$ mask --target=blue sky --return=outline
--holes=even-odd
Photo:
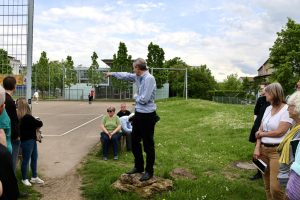
[[[65,59],[67,55],[71,55],[76,65],[90,66],[92,52],[95,51],[101,59],[109,59],[118,49],[119,42],[125,42],[128,52],[134,58],[147,56],[147,47],[151,41],[164,49],[166,59],[179,57],[190,65],[197,66],[206,64],[218,81],[222,81],[229,74],[236,73],[240,76],[255,76],[259,67],[263,64],[268,57],[270,48],[277,37],[276,33],[285,26],[288,16],[300,24],[300,0],[217,0],[213,1],[207,0],[187,0],[183,1],[169,0],[164,1],[104,0],[67,0],[53,1],[35,0],[35,4],[33,60],[37,61],[42,51],[46,51],[50,60],[60,60]]]

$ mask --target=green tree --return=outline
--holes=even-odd
[[[113,57],[113,63],[111,69],[112,72],[132,72],[132,56],[128,54],[127,48],[125,44],[126,43],[120,42],[117,54],[114,54]],[[120,95],[120,100],[122,97],[122,93],[127,90],[133,85],[127,81],[120,80],[114,79],[110,79],[112,83],[113,87],[113,88],[118,90]]]
[[[8,57],[7,51],[3,50],[5,49],[0,49],[0,74],[12,74],[12,68],[10,64],[10,61]]]
[[[164,51],[163,49],[159,47],[159,45],[154,44],[151,42],[148,46],[147,65],[152,68],[163,68],[164,66],[164,59],[165,61],[164,55]],[[154,70],[153,72],[153,76],[154,76],[156,80],[157,88],[159,88],[163,87],[163,84],[166,83],[166,82],[168,78],[168,71],[166,70]]]
[[[62,97],[63,87],[63,74],[64,76],[63,67],[63,62],[55,61],[50,61],[49,64],[50,71],[51,89],[53,94],[55,94],[57,88],[58,90],[58,87],[61,91],[61,95]]]
[[[184,69],[190,67],[183,61],[179,57],[175,57],[175,58],[168,60],[165,62],[163,68],[169,68],[179,69],[177,70],[170,70],[168,73],[169,92],[170,96],[172,96],[183,97],[184,87],[184,85],[185,71],[181,69]]]
[[[43,97],[44,93],[44,91],[47,91],[49,87],[49,74],[50,70],[49,65],[49,60],[45,51],[43,51],[39,60],[37,63],[33,65],[32,71],[32,75],[36,77],[32,78],[33,81],[36,86],[37,89],[41,91]]]
[[[95,52],[94,51],[92,57],[91,55],[92,63],[90,67],[88,70],[88,75],[89,83],[94,87],[100,83],[102,78],[102,76],[100,72],[99,71],[99,65],[97,61],[98,57],[97,53]]]
[[[64,80],[64,84],[68,86],[69,88],[72,84],[76,84],[77,82],[77,74],[75,69],[74,68],[74,63],[71,56],[67,56],[66,61],[64,63],[65,76]],[[98,80],[99,82],[99,79]]]
[[[191,67],[188,71],[188,93],[190,97],[195,98],[210,99],[210,96],[208,92],[215,89],[217,84],[210,70],[211,69],[208,69],[206,65],[202,65],[199,67]]]
[[[223,88],[220,89],[227,90],[235,90],[237,91],[242,89],[242,83],[239,81],[238,76],[237,74],[231,74],[224,80],[223,84]]]
[[[269,62],[272,64],[275,71],[272,75],[272,81],[278,81],[282,86],[286,94],[292,93],[294,91],[294,87],[295,83],[299,80],[300,76],[300,24],[295,23],[292,19],[288,18],[288,21],[285,27],[281,31],[277,33],[277,38],[274,43],[270,51],[270,57]]]

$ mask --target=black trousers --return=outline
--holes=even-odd
[[[132,142],[132,150],[135,160],[135,167],[139,170],[144,170],[144,163],[141,140],[143,143],[144,151],[146,154],[146,166],[145,171],[151,174],[153,174],[153,167],[155,160],[154,134],[155,120],[156,112],[148,113],[143,113],[135,112],[135,116],[133,121]]]

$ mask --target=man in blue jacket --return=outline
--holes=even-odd
[[[156,82],[154,77],[149,73],[145,60],[141,58],[137,58],[133,63],[133,69],[134,73],[120,72],[110,72],[106,73],[107,77],[111,76],[115,78],[130,81],[135,82],[137,88],[137,92],[134,96],[136,105],[135,108],[135,116],[132,123],[133,127],[132,136],[132,151],[134,155],[135,161],[134,159],[135,164],[133,169],[127,173],[129,174],[140,173],[144,172],[144,161],[143,157],[141,141],[143,141],[144,150],[146,154],[146,163],[145,172],[139,181],[146,181],[152,178],[154,171],[153,167],[155,160],[154,134],[154,130],[156,122],[156,105],[154,101],[155,97],[156,89]]]

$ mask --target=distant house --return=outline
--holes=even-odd
[[[10,60],[10,65],[12,68],[12,73],[15,75],[19,75],[21,71],[22,68],[21,61],[15,58],[16,57],[8,56],[9,62]]]
[[[273,64],[269,63],[269,59],[267,59],[263,65],[257,70],[258,72],[258,76],[254,77],[254,79],[263,79],[266,81],[264,82],[269,82],[269,78],[275,70],[271,67],[273,67]]]
[[[74,68],[76,70],[77,74],[77,83],[84,83],[89,84],[88,73],[88,71],[89,67],[85,67],[81,65],[78,65],[78,66]],[[99,68],[98,71],[102,72],[106,72],[110,70],[110,67],[106,64],[104,62],[100,62],[99,64]],[[106,79],[102,82],[98,84],[101,85],[106,85],[108,84],[108,80]]]
[[[113,63],[113,59],[102,59],[103,62],[110,67],[112,67]]]

